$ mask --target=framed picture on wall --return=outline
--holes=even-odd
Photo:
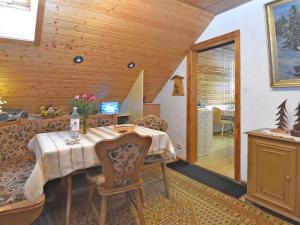
[[[273,87],[283,87],[300,86],[300,0],[276,0],[265,5],[267,29],[269,50],[270,71],[271,85]]]

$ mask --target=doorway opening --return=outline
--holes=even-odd
[[[211,171],[240,182],[240,63],[239,30],[195,45],[191,50],[188,59],[189,63],[188,80],[188,121],[187,125],[188,161],[200,166]]]

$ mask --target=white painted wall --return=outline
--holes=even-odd
[[[144,81],[144,73],[142,70],[137,79],[133,85],[127,96],[121,105],[120,109],[120,113],[129,114],[128,124],[129,123],[133,123],[134,121],[143,117],[143,99],[144,93],[143,95]]]
[[[0,6],[0,37],[5,38],[24,40],[30,41],[34,41],[36,21],[38,5],[38,0],[32,0],[31,3],[31,9],[30,11],[13,8],[10,7]]]
[[[270,88],[269,75],[269,69],[267,41],[264,12],[264,4],[271,0],[254,0],[248,3],[219,15],[218,14],[200,37],[197,42],[199,42],[237,30],[241,30],[241,131],[242,135],[241,146],[241,179],[247,181],[247,136],[242,133],[251,130],[266,127],[274,127],[276,108],[284,99],[288,99],[287,107],[290,123],[293,119],[294,110],[300,100],[300,88],[278,88],[274,89]],[[171,88],[172,82],[169,80],[154,101],[161,104],[161,114],[166,117],[171,124],[170,128],[168,132],[174,143],[180,142],[186,147],[186,98],[178,99],[171,96]],[[186,75],[186,58],[177,69],[183,77]],[[185,156],[185,152],[176,152],[181,157]]]
[[[160,117],[168,121],[168,128],[167,132],[171,139],[175,147],[178,143],[182,146],[182,150],[177,150],[176,153],[179,158],[186,159],[186,98],[186,88],[187,62],[186,57],[178,67],[172,76],[175,75],[179,75],[183,77],[184,89],[185,96],[172,96],[174,80],[169,80],[165,85],[154,101],[154,103],[160,103]]]

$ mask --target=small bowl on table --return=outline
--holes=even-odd
[[[116,132],[121,133],[126,133],[133,132],[135,129],[135,125],[125,124],[127,125],[114,125],[113,127]]]
[[[64,139],[67,145],[71,145],[78,144],[80,142],[80,138],[66,138]]]

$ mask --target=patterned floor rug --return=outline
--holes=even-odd
[[[165,198],[162,180],[161,172],[159,168],[154,167],[147,169],[144,175],[145,184],[146,204],[144,212],[147,225],[247,225],[282,225],[287,223],[266,213],[255,207],[239,200],[233,198],[204,185],[170,169],[167,170],[170,187],[171,197],[169,201]],[[87,202],[88,186],[83,176],[74,177],[73,199],[72,208],[72,225],[93,225],[97,224],[97,219],[92,212]],[[138,225],[139,221],[135,210],[123,194],[114,196],[109,199],[109,204],[107,218],[107,225]],[[39,219],[32,225],[59,225],[64,224],[64,212],[63,208],[59,207],[54,199],[54,190],[55,182],[48,188],[47,195],[47,201],[44,209]],[[94,203],[99,206],[99,199],[97,198]]]

